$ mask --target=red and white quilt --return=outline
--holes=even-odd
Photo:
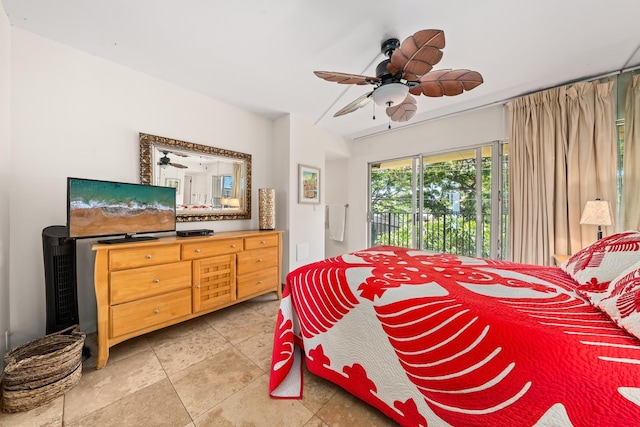
[[[310,372],[329,380],[377,408],[403,426],[640,426],[640,341],[624,331],[574,291],[575,281],[558,268],[432,253],[395,247],[381,246],[302,266],[288,275],[276,326],[269,393],[275,398],[300,398],[302,394],[301,369],[303,360]]]

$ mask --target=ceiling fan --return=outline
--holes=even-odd
[[[163,155],[164,156],[159,159],[158,163],[161,167],[172,166],[178,168],[187,168],[189,167],[178,163],[174,163],[170,161],[172,160],[168,157],[168,153],[175,154],[185,157],[187,156],[181,154],[162,150]]]
[[[412,118],[417,110],[417,103],[413,96],[422,94],[430,97],[453,96],[475,88],[484,82],[480,73],[465,69],[445,69],[432,71],[433,66],[441,60],[445,43],[445,39],[443,30],[426,29],[417,32],[400,43],[398,39],[392,38],[384,41],[381,46],[381,52],[388,57],[376,66],[376,77],[334,72],[314,71],[315,75],[325,80],[342,84],[369,85],[375,86],[372,91],[361,96],[334,114],[337,117],[357,110],[368,104],[372,99],[378,105],[386,108],[386,113],[391,121],[404,122]]]

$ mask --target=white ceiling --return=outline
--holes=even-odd
[[[461,0],[455,1],[401,0],[381,2],[369,0],[245,0],[231,1],[209,0],[1,0],[13,26],[35,33],[273,119],[289,113],[338,134],[356,138],[386,131],[388,122],[383,110],[376,106],[376,120],[372,120],[373,102],[358,111],[336,118],[334,112],[373,88],[367,86],[339,85],[314,77],[314,69],[375,76],[375,67],[384,57],[380,52],[380,43],[391,36],[401,40],[422,29],[443,29],[446,37],[443,59],[433,69],[466,68],[481,72],[485,83],[469,92],[453,97],[436,98],[418,97],[418,113],[407,125],[502,101],[559,84],[630,68],[640,64],[640,0],[595,1],[591,0]],[[393,129],[402,126],[392,122]]]

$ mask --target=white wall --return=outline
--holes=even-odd
[[[368,247],[366,214],[369,195],[367,185],[368,163],[421,154],[443,152],[504,139],[507,137],[506,113],[503,106],[498,105],[394,131],[383,133],[373,137],[353,141],[353,155],[347,161],[347,166],[341,161],[329,163],[326,172],[341,179],[327,181],[326,194],[339,195],[344,194],[343,184],[348,183],[347,195],[349,206],[347,219],[345,244],[339,247],[335,245],[331,249],[331,256]],[[342,175],[346,169],[346,176]]]
[[[4,368],[3,356],[6,351],[5,332],[10,331],[10,287],[9,283],[10,261],[10,231],[9,210],[10,200],[9,193],[11,164],[10,157],[11,153],[10,146],[10,27],[8,19],[0,0],[0,371]]]
[[[274,122],[273,138],[274,142],[273,159],[273,166],[274,176],[272,188],[276,190],[276,228],[284,231],[282,238],[283,251],[282,262],[282,272],[281,283],[285,283],[286,274],[290,271],[289,266],[289,255],[290,250],[289,243],[290,237],[289,226],[290,218],[289,214],[290,198],[289,187],[290,183],[289,168],[291,155],[290,150],[291,119],[290,115],[285,115]]]
[[[324,184],[324,167],[325,157],[322,130],[302,121],[291,117],[290,125],[291,131],[289,174],[289,233],[289,269],[292,270],[307,263],[319,260],[324,258],[324,212],[323,208],[324,200],[323,192]],[[298,169],[300,164],[320,168],[320,205],[298,204],[299,179]]]
[[[343,137],[334,135],[303,120],[291,116],[290,127],[291,131],[290,138],[289,183],[289,243],[290,247],[289,256],[289,271],[305,264],[325,258],[325,208],[327,191],[325,187],[327,171],[325,163],[325,155],[327,150],[346,150],[350,142]],[[298,168],[299,164],[320,168],[320,205],[298,204],[298,193],[299,189]],[[301,256],[302,251],[306,254]]]
[[[273,122],[256,115],[24,31],[13,28],[11,32],[11,140],[12,172],[9,179],[1,179],[0,183],[10,182],[11,218],[10,301],[11,346],[45,334],[45,296],[41,232],[45,226],[66,223],[66,177],[71,176],[139,183],[139,163],[138,132],[144,132],[252,154],[253,188],[272,185],[271,172]],[[77,251],[80,318],[82,329],[88,332],[95,331],[95,300],[93,286],[93,257],[89,241],[78,241]],[[257,228],[257,191],[252,191],[252,220],[199,223],[197,228],[211,228],[216,231]],[[0,213],[0,238],[6,240],[6,225]],[[0,72],[0,91],[6,87],[5,73]],[[0,34],[6,35],[6,16],[0,26]],[[195,228],[193,224],[180,224],[179,229]],[[7,156],[0,152],[0,161],[6,162]],[[0,260],[7,260],[6,254],[0,252]],[[7,196],[0,192],[0,202]]]
[[[348,158],[340,158],[325,162],[326,166],[325,183],[327,191],[325,193],[326,206],[333,205],[350,205],[346,210],[346,215],[347,221],[354,214],[351,205],[351,198],[349,194],[349,188],[353,185],[349,183],[349,162]],[[325,257],[333,257],[348,252],[350,233],[350,229],[345,225],[345,233],[343,241],[334,241],[329,238],[329,230],[325,228]],[[362,179],[367,180],[366,174],[361,180]]]
[[[325,231],[324,227],[325,217],[325,198],[327,193],[325,189],[326,174],[325,155],[328,151],[343,156],[350,152],[351,141],[343,137],[334,135],[299,118],[288,115],[274,121],[274,183],[276,190],[276,226],[287,231],[283,234],[283,278],[289,272],[302,265],[325,258]],[[298,166],[301,164],[320,168],[320,205],[298,204]]]

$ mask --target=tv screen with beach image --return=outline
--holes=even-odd
[[[68,178],[68,217],[69,237],[74,238],[125,235],[129,236],[134,234],[171,231],[175,231],[176,225],[176,213],[175,208],[176,188],[75,178]]]

